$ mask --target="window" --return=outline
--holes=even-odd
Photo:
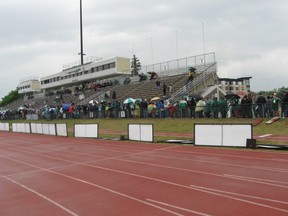
[[[116,67],[116,63],[115,62],[111,62],[113,63],[110,63],[110,68],[115,68]]]
[[[103,64],[103,69],[106,70],[110,68],[110,64],[105,64],[104,66]]]

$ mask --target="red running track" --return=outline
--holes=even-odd
[[[10,216],[27,215],[31,216],[48,215],[59,216],[63,215],[82,216],[97,215],[102,216],[117,215],[129,216],[196,215],[242,215],[270,215],[288,215],[288,153],[279,151],[265,151],[242,149],[228,149],[134,142],[72,138],[4,132],[0,132],[0,215]]]

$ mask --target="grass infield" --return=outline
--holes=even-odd
[[[265,123],[270,119],[249,119],[245,118],[217,119],[201,119],[179,118],[169,119],[171,118],[159,119],[160,118],[152,119],[129,119],[125,118],[121,119],[111,119],[72,119],[50,120],[51,121],[43,120],[39,120],[36,122],[46,123],[67,123],[68,130],[69,132],[69,136],[73,136],[73,125],[77,123],[98,123],[100,132],[100,138],[118,138],[122,135],[127,136],[127,127],[129,123],[144,124],[150,123],[154,125],[154,130],[155,134],[154,138],[155,142],[163,140],[172,139],[193,139],[192,135],[194,132],[194,123],[207,123],[211,124],[216,123],[231,124],[237,124],[248,123],[253,125],[253,135],[265,135],[269,134],[278,135],[288,135],[288,119],[281,119],[269,125]],[[288,144],[288,140],[277,141],[279,140],[261,139],[259,142],[256,138],[258,145],[261,141],[261,144],[267,144],[286,145]],[[29,122],[26,120],[19,120],[15,121],[4,121],[9,123],[16,122]],[[36,121],[28,121],[30,122],[34,122]],[[189,133],[191,135],[189,138]]]

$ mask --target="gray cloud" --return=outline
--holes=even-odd
[[[123,56],[131,57],[133,51],[138,56],[143,65],[189,56],[201,54],[203,50],[203,44],[202,23],[204,28],[204,47],[206,52],[215,52],[218,63],[218,72],[220,77],[228,77],[235,78],[243,76],[252,76],[251,86],[252,90],[269,90],[287,85],[288,76],[286,70],[288,63],[287,59],[288,49],[287,39],[288,35],[287,29],[288,19],[287,15],[288,7],[288,2],[284,0],[269,1],[265,0],[221,0],[217,1],[199,0],[192,1],[188,0],[153,0],[108,0],[104,1],[96,0],[83,0],[84,51],[87,55],[100,57]],[[79,59],[78,53],[80,49],[79,40],[79,0],[24,0],[0,1],[0,24],[2,29],[0,36],[0,60],[1,68],[0,73],[1,79],[0,98],[16,88],[20,79],[31,76],[40,76],[52,74],[61,71],[62,65]]]

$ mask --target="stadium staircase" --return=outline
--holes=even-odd
[[[175,92],[173,94],[170,98],[172,100],[176,100],[180,97],[186,94],[189,95],[194,95],[204,91],[208,86],[213,85],[214,85],[216,80],[218,79],[216,66],[217,68],[217,62],[208,65],[204,65],[196,68],[196,74],[195,78],[191,81],[187,82],[187,78],[185,84],[184,84]]]

